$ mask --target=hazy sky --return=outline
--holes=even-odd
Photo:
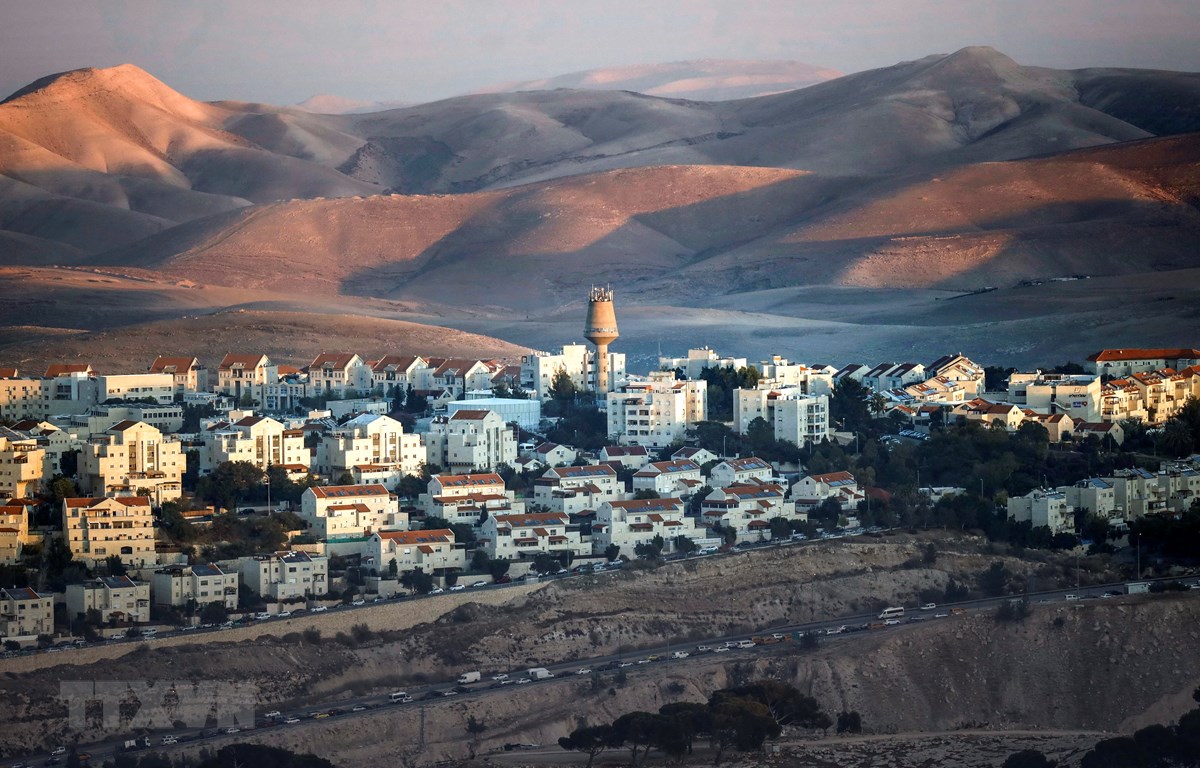
[[[0,93],[7,94],[46,74],[75,68],[134,63],[192,98],[292,103],[322,92],[360,99],[419,101],[451,96],[499,82],[545,77],[588,68],[700,58],[791,59],[851,72],[980,44],[993,46],[1022,63],[1055,67],[1116,66],[1200,70],[1200,1],[1179,0],[759,0],[0,0]]]

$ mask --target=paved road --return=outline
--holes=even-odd
[[[913,624],[928,622],[951,623],[960,614],[994,610],[1004,603],[1025,598],[1033,605],[1050,603],[1083,605],[1085,600],[1104,599],[1106,593],[1124,592],[1124,582],[959,602],[923,610],[917,607],[908,607],[897,623],[883,626],[877,614],[857,614],[792,625],[765,628],[755,633],[715,637],[682,647],[666,645],[626,654],[611,654],[545,666],[554,678],[534,680],[523,670],[483,670],[481,682],[461,686],[451,680],[410,687],[405,692],[411,700],[395,704],[389,694],[332,700],[282,712],[280,717],[271,722],[261,719],[255,724],[239,725],[241,732],[280,727],[289,728],[302,727],[324,717],[350,717],[387,707],[420,707],[424,701],[438,701],[455,696],[476,697],[500,694],[512,686],[545,684],[601,671],[623,670],[631,674],[665,664],[681,665],[715,654],[735,657],[775,651],[787,647],[787,642],[721,651],[698,652],[697,647],[722,648],[756,636],[778,633],[790,640],[798,634],[817,634],[824,641],[840,642],[897,630]],[[164,737],[171,736],[183,743],[213,740],[228,735],[221,729],[184,728],[156,733],[152,739],[152,750],[167,750],[160,744]],[[120,740],[78,746],[80,752],[90,754],[92,763],[99,763],[119,750]],[[33,768],[50,764],[51,755],[35,754],[6,762],[6,768]],[[670,657],[675,652],[688,652],[688,657],[677,659]],[[1200,595],[1200,582],[1196,582],[1190,594]],[[1178,580],[1173,577],[1156,580],[1166,582]],[[506,675],[504,680],[494,680],[499,675]]]

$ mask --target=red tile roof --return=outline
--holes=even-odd
[[[1176,359],[1182,358],[1191,359],[1200,358],[1200,350],[1193,348],[1133,348],[1131,349],[1107,349],[1092,355],[1087,358],[1090,362],[1103,362],[1114,361]]]

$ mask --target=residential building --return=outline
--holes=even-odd
[[[1100,419],[1101,409],[1101,385],[1099,375],[1084,375],[1050,374],[1036,371],[1032,373],[1013,373],[1008,380],[1007,398],[1010,402],[1043,413],[1066,413],[1076,421],[1096,421]]]
[[[0,635],[6,638],[29,637],[44,635],[52,635],[54,631],[53,595],[48,593],[43,595],[28,587],[14,587],[0,590]]]
[[[1104,421],[1102,422],[1078,422],[1073,425],[1073,436],[1075,440],[1082,440],[1089,436],[1094,436],[1101,441],[1110,436],[1116,446],[1120,446],[1124,441],[1124,431],[1119,423]]]
[[[494,412],[485,410],[457,410],[453,416],[435,418],[426,436],[426,463],[448,469],[455,473],[462,474],[478,471],[491,471],[501,464],[513,465],[517,455],[516,431]]]
[[[607,396],[608,437],[620,444],[661,448],[683,441],[688,427],[707,419],[707,384],[702,381],[677,381],[671,372],[655,372],[645,381],[627,381]]]
[[[361,395],[368,392],[374,387],[372,368],[358,355],[351,353],[321,353],[307,367],[310,389],[314,395],[338,398],[345,397],[350,389]]]
[[[624,485],[618,478],[616,471],[607,464],[583,466],[565,466],[547,469],[542,476],[534,481],[534,502],[555,512],[570,515],[577,514],[586,510],[595,510],[602,502],[619,500],[626,497]]]
[[[984,368],[960,353],[939,357],[925,369],[929,380],[938,379],[953,384],[955,389],[961,391],[966,399],[977,397],[985,391],[985,375]]]
[[[84,413],[71,418],[72,428],[80,428],[85,435],[96,435],[104,433],[114,425],[123,421],[143,422],[165,433],[179,432],[183,424],[183,406],[171,403],[155,405],[143,404],[113,405],[93,405]]]
[[[768,360],[760,361],[756,366],[761,375],[760,386],[765,385],[782,388],[795,388],[807,395],[831,395],[833,390],[835,369],[828,366],[808,366],[804,364],[790,362],[786,359],[777,355]]]
[[[1045,414],[1026,409],[1024,413],[1024,419],[1022,423],[1037,423],[1044,427],[1047,431],[1049,442],[1058,443],[1071,438],[1074,432],[1074,420],[1066,413]]]
[[[29,532],[29,513],[24,505],[8,503],[0,506],[0,565],[9,565],[17,562],[26,544],[40,539],[31,539]]]
[[[1099,421],[1116,423],[1128,420],[1149,421],[1149,415],[1145,407],[1139,387],[1130,379],[1115,379],[1103,385],[1101,391],[1101,415]]]
[[[80,485],[83,492],[95,495],[130,495],[141,492],[147,493],[157,505],[180,497],[185,460],[178,440],[165,438],[159,430],[145,423],[126,420],[114,425],[101,435],[92,438],[82,446],[79,458]]]
[[[477,526],[484,511],[492,514],[522,512],[525,506],[515,502],[515,492],[506,489],[503,479],[495,473],[457,475],[441,474],[431,477],[425,494],[421,494],[418,505],[427,517],[440,517],[451,523],[463,523]]]
[[[521,363],[521,389],[535,393],[537,399],[544,401],[550,399],[550,390],[554,377],[560,370],[566,373],[578,391],[592,391],[595,372],[595,353],[589,346],[582,344],[569,344],[563,346],[559,354],[537,352],[523,357]],[[608,391],[614,391],[626,377],[625,354],[609,352],[608,357]]]
[[[1082,509],[1095,516],[1106,519],[1116,518],[1122,516],[1118,513],[1115,489],[1111,483],[1099,477],[1083,479],[1073,485],[1057,488],[1058,492],[1064,494],[1068,508],[1073,510]]]
[[[825,440],[830,435],[828,395],[808,395],[801,387],[755,388],[734,390],[734,427],[742,434],[746,434],[755,418],[761,418],[771,427],[773,436],[778,440],[786,440],[800,446]]]
[[[416,390],[440,390],[448,393],[452,400],[464,396],[467,391],[490,389],[492,378],[498,365],[479,360],[448,358],[428,358],[426,367],[415,369],[413,374],[417,381]]]
[[[1167,489],[1160,484],[1157,475],[1142,468],[1118,469],[1112,475],[1102,478],[1113,486],[1116,507],[1127,521],[1135,520],[1147,515],[1167,513],[1170,509]]]
[[[45,452],[34,438],[29,438],[22,434],[4,427],[0,427],[0,498],[27,498],[36,495],[42,488],[45,464]]]
[[[849,471],[834,472],[808,475],[802,478],[791,489],[795,502],[797,513],[810,511],[831,498],[835,499],[844,511],[851,512],[856,511],[859,502],[865,500],[865,496],[858,486],[857,480]]]
[[[43,479],[62,473],[62,458],[64,454],[79,450],[83,442],[75,435],[45,421],[24,420],[14,424],[12,430],[17,433],[19,439],[29,438],[35,440],[38,446],[43,452],[43,466],[42,473]]]
[[[142,374],[102,375],[96,376],[97,386],[97,403],[104,403],[115,400],[152,400],[159,405],[168,405],[174,402],[176,389],[174,375],[166,373],[146,373]]]
[[[514,423],[526,431],[538,431],[541,420],[541,401],[535,398],[530,399],[487,397],[477,397],[475,393],[468,392],[465,400],[446,402],[447,417],[453,417],[456,412],[462,410],[488,410],[497,413],[505,423]]]
[[[100,622],[107,623],[111,621],[139,623],[150,621],[150,584],[136,582],[127,576],[109,576],[67,585],[65,597],[68,618],[87,617],[89,611],[97,611]]]
[[[677,545],[676,540],[680,535],[695,540],[704,538],[705,532],[697,527],[694,519],[686,515],[686,504],[677,498],[626,500],[608,500],[598,505],[592,528],[592,550],[594,554],[603,554],[610,545],[618,545],[623,555],[634,557],[637,545],[650,543],[660,535],[664,543],[663,552],[675,551]]]
[[[56,364],[48,367],[41,383],[43,403],[42,415],[47,418],[57,416],[79,413],[102,401],[95,372],[86,364]]]
[[[987,425],[1001,427],[1011,432],[1016,430],[1025,419],[1025,412],[1019,406],[1009,403],[995,403],[979,397],[972,400],[956,405],[949,412],[951,417],[964,421],[977,421]]]
[[[262,397],[262,407],[264,411],[274,413],[287,413],[302,412],[306,400],[314,394],[310,384],[310,375],[306,372],[291,365],[268,365],[265,369],[265,384],[261,387]]]
[[[314,486],[305,490],[301,498],[300,515],[310,526],[314,535],[322,540],[333,541],[370,536],[375,530],[386,529],[406,530],[408,526],[408,514],[399,510],[398,499],[381,484],[354,486]]]
[[[279,601],[302,599],[325,595],[329,592],[328,577],[328,561],[326,557],[300,552],[283,551],[267,555],[244,558],[240,561],[240,581],[263,598],[272,598]]]
[[[1056,491],[1048,491],[1037,489],[1024,496],[1009,498],[1008,503],[1008,518],[1016,522],[1030,521],[1034,528],[1049,527],[1051,534],[1075,532],[1074,517],[1065,495]]]
[[[860,383],[873,389],[877,392],[883,392],[893,389],[901,389],[908,385],[926,380],[924,365],[908,362],[904,363],[886,362],[878,365],[863,374]]]
[[[703,467],[711,462],[717,461],[720,458],[714,453],[703,448],[697,447],[686,446],[677,450],[671,455],[671,459],[676,461],[683,460],[689,460]]]
[[[385,355],[378,360],[367,363],[371,370],[372,390],[382,389],[384,396],[395,397],[394,387],[406,393],[409,387],[413,387],[415,383],[413,376],[415,370],[428,367],[426,361],[418,356]]]
[[[175,393],[179,394],[202,391],[207,389],[207,370],[196,357],[168,356],[159,356],[154,360],[149,369],[150,374],[168,374],[173,377]]]
[[[1178,372],[1172,369],[1133,373],[1127,379],[1137,390],[1146,416],[1145,420],[1150,424],[1164,424],[1180,411],[1189,399],[1200,396],[1200,368]]]
[[[406,433],[400,422],[386,415],[362,414],[351,419],[323,436],[317,448],[317,468],[319,473],[328,478],[336,478],[348,473],[361,483],[366,477],[392,488],[406,475],[418,475],[421,471],[421,465],[426,459],[426,450],[419,435]]]
[[[268,384],[267,369],[272,363],[267,356],[262,354],[227,353],[219,364],[217,374],[217,391],[233,399],[235,403],[242,403],[244,398],[261,402],[263,398],[263,388]]]
[[[235,461],[248,462],[264,472],[272,465],[279,466],[307,465],[309,461],[309,452],[305,445],[302,429],[288,429],[281,423],[270,417],[249,415],[223,426],[202,432],[205,448],[201,453],[200,472],[207,474],[223,463]]]
[[[1188,348],[1135,348],[1131,349],[1106,349],[1088,357],[1087,361],[1096,375],[1118,378],[1129,376],[1135,373],[1159,370],[1168,368],[1179,370],[1200,364],[1200,349]]]
[[[150,590],[154,604],[178,607],[187,606],[190,600],[199,607],[214,603],[220,603],[230,610],[238,608],[239,580],[237,571],[227,571],[214,564],[197,564],[193,565],[172,565],[152,573],[150,583]]]
[[[724,460],[713,467],[710,472],[710,485],[715,488],[722,488],[735,485],[742,485],[758,482],[770,482],[774,476],[774,470],[768,462],[756,457],[741,458]]]
[[[572,448],[551,442],[544,442],[535,447],[533,454],[541,463],[548,467],[566,466],[572,464],[576,459],[578,455],[577,451]]]
[[[642,469],[634,473],[632,484],[634,492],[645,490],[652,491],[662,498],[671,497],[689,497],[704,484],[700,465],[690,460],[674,460],[663,462],[651,462]]]
[[[706,526],[734,530],[739,541],[754,541],[771,539],[770,521],[775,518],[807,520],[807,511],[786,500],[786,490],[781,484],[767,482],[735,483],[723,488],[715,488],[701,500],[701,517]]]
[[[569,525],[567,515],[552,513],[533,513],[529,514],[501,514],[489,516],[481,525],[480,543],[491,558],[515,559],[532,557],[540,553],[554,554],[568,552],[578,555],[590,554],[590,545],[582,543],[577,527]]]
[[[63,500],[63,535],[75,559],[91,566],[103,563],[109,556],[118,555],[124,565],[132,567],[145,567],[156,562],[152,511],[149,498],[144,496],[105,498],[68,498]]]
[[[391,574],[391,563],[395,562],[397,575],[417,570],[434,575],[442,575],[448,572],[466,569],[467,564],[466,549],[457,546],[454,532],[449,529],[434,529],[409,531],[379,531],[372,535],[367,556],[372,568],[382,575]]]
[[[639,470],[649,463],[651,457],[649,451],[643,446],[606,446],[601,449],[599,456],[599,462],[614,466],[619,465],[626,469]]]
[[[699,380],[703,371],[709,368],[731,368],[738,370],[747,366],[746,358],[721,357],[708,347],[688,349],[686,357],[679,358],[659,357],[659,370],[674,372],[681,371],[686,379]]]
[[[12,422],[23,420],[40,420],[48,414],[43,394],[43,379],[19,378],[15,376],[0,378],[0,419]],[[15,374],[15,369],[9,369]]]

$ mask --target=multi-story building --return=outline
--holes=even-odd
[[[775,518],[807,520],[806,509],[797,510],[796,505],[786,500],[786,489],[777,483],[752,482],[744,484],[735,484],[722,488],[714,488],[701,502],[701,516],[706,526],[735,530],[738,540],[765,540],[771,538],[770,521]]]
[[[457,546],[454,532],[449,529],[406,531],[380,531],[373,534],[367,551],[370,565],[380,575],[390,575],[394,561],[396,575],[419,569],[433,575],[443,575],[449,572],[461,570],[467,566],[466,550]]]
[[[1141,372],[1160,370],[1168,368],[1179,370],[1190,367],[1200,365],[1200,349],[1188,348],[1155,348],[1147,349],[1136,348],[1132,349],[1107,349],[1092,355],[1087,360],[1096,375],[1118,378]]]
[[[1121,516],[1117,511],[1116,493],[1112,484],[1100,477],[1094,477],[1082,480],[1071,486],[1058,487],[1058,492],[1064,495],[1069,508],[1086,510],[1087,512],[1100,518],[1109,519]]]
[[[569,344],[562,347],[560,353],[535,352],[522,358],[521,365],[521,386],[523,390],[535,393],[537,398],[544,401],[550,399],[550,391],[554,378],[560,370],[566,373],[578,391],[592,391],[595,373],[595,352],[591,347],[581,344]],[[613,392],[626,377],[625,354],[609,352],[608,357],[608,390]]]
[[[241,582],[262,597],[281,601],[327,595],[329,589],[328,580],[328,561],[326,557],[302,552],[281,551],[268,555],[250,557],[241,559],[239,569]]]
[[[347,390],[353,390],[360,395],[368,392],[374,387],[372,370],[359,355],[352,353],[321,353],[307,367],[310,389],[314,394],[340,398],[346,396]]]
[[[724,460],[713,467],[710,472],[710,485],[715,488],[722,488],[735,485],[743,485],[760,482],[770,482],[774,476],[774,470],[768,462],[756,457],[741,458]]]
[[[1015,431],[1025,421],[1025,413],[1022,408],[1011,403],[996,403],[980,398],[955,405],[949,412],[952,418],[964,421],[977,421],[990,426],[1002,427],[1008,431]]]
[[[592,528],[592,549],[594,554],[602,554],[611,545],[617,545],[622,553],[632,557],[638,544],[650,544],[658,535],[663,539],[665,553],[676,549],[676,540],[680,535],[696,541],[704,538],[705,532],[697,527],[694,519],[686,515],[686,505],[678,498],[654,499],[604,501],[598,506]]]
[[[144,496],[110,498],[68,498],[63,501],[63,534],[74,558],[91,566],[104,562],[109,556],[118,555],[124,565],[143,568],[156,562],[152,511],[149,498]]]
[[[873,389],[877,392],[883,392],[893,389],[901,389],[911,384],[926,380],[924,365],[909,362],[903,363],[887,362],[877,365],[862,375],[860,383]]]
[[[826,499],[834,498],[844,511],[855,511],[859,502],[866,498],[858,486],[856,478],[849,472],[845,471],[806,475],[792,487],[792,494],[798,514],[810,511],[824,503]]]
[[[374,531],[384,529],[406,530],[408,526],[408,513],[400,510],[397,498],[382,485],[364,485],[360,486],[316,486],[306,489],[301,498],[300,515],[311,527],[314,535],[325,541],[370,536]]]
[[[503,479],[496,473],[457,475],[441,474],[431,477],[426,493],[420,496],[418,504],[426,516],[443,518],[451,523],[478,525],[485,510],[490,514],[515,513],[523,512],[524,505],[515,501],[515,492],[506,489]]]
[[[12,422],[24,420],[40,420],[48,414],[45,403],[43,379],[18,378],[16,369],[8,369],[7,372],[12,373],[11,377],[0,378],[0,419]]]
[[[983,368],[960,353],[940,357],[925,369],[930,380],[937,379],[954,386],[946,388],[962,392],[962,399],[970,399],[978,396],[985,391],[985,372]]]
[[[223,463],[237,461],[250,463],[265,472],[271,465],[280,466],[308,465],[309,452],[304,443],[303,430],[289,429],[273,418],[253,415],[243,417],[230,424],[204,431],[202,435],[206,450],[201,453],[200,472],[205,475]]]
[[[786,359],[777,355],[768,360],[760,361],[755,367],[761,372],[760,385],[768,385],[772,387],[796,388],[806,395],[831,395],[833,390],[835,369],[828,366],[808,366],[804,364],[790,362]]]
[[[296,367],[288,365],[267,365],[265,376],[266,382],[261,389],[263,410],[274,413],[286,413],[300,411],[303,407],[305,400],[311,396],[309,374]]]
[[[687,497],[704,485],[701,466],[690,460],[674,460],[663,462],[652,462],[633,474],[632,485],[634,492],[642,490],[652,491],[660,497]]]
[[[738,370],[747,366],[746,358],[721,357],[713,350],[707,347],[689,349],[685,357],[679,358],[659,357],[658,362],[660,371],[681,371],[686,379],[700,379],[704,370],[710,368],[731,368]]]
[[[773,435],[777,440],[785,440],[801,446],[825,440],[830,435],[828,396],[824,394],[814,395],[807,394],[799,387],[762,387],[754,389],[737,389],[734,393],[734,419],[737,430],[744,435],[748,432],[750,424],[757,418],[762,418],[771,427]]]
[[[159,356],[154,360],[149,369],[150,374],[168,374],[173,377],[175,392],[181,394],[188,392],[199,392],[208,388],[207,370],[196,357],[170,356]]]
[[[647,381],[627,381],[607,396],[608,438],[620,444],[661,448],[683,441],[688,427],[707,419],[707,384],[703,381],[677,381],[672,372],[653,372]]]
[[[317,471],[326,477],[336,478],[348,473],[360,483],[363,478],[392,487],[405,475],[420,475],[420,466],[426,459],[425,447],[418,434],[406,434],[401,423],[386,415],[363,414],[355,417],[323,436],[317,448]]]
[[[29,519],[30,509],[23,504],[8,503],[0,506],[0,564],[13,564],[19,559],[25,544],[40,541],[40,536],[30,536],[29,527]]]
[[[463,409],[455,412],[452,416],[435,418],[426,437],[426,461],[431,465],[439,466],[457,474],[463,474],[480,471],[491,471],[501,464],[513,465],[517,456],[517,443],[515,430],[503,421],[499,415],[491,411],[483,410]]]
[[[428,358],[425,367],[414,369],[412,376],[416,381],[416,390],[441,390],[454,399],[464,396],[466,392],[490,389],[492,377],[500,366],[496,363],[471,359],[441,358]]]
[[[1128,522],[1152,514],[1163,514],[1169,510],[1168,495],[1155,474],[1142,468],[1117,469],[1112,476],[1102,478],[1113,486],[1116,507]]]
[[[423,358],[416,356],[385,355],[381,359],[367,363],[371,369],[373,391],[382,389],[382,393],[386,396],[394,396],[394,388],[398,387],[402,391],[407,392],[408,387],[415,387],[415,380],[413,375],[416,370],[429,367]]]
[[[47,422],[41,421],[27,420],[15,423],[12,429],[21,437],[36,440],[38,446],[43,452],[43,466],[42,473],[43,479],[52,477],[63,472],[62,461],[64,454],[79,450],[83,441],[74,434]]]
[[[606,501],[616,501],[626,497],[625,488],[612,467],[606,464],[582,466],[569,466],[550,468],[539,478],[534,481],[534,502],[558,513],[573,515],[589,509],[593,510]]]
[[[156,605],[185,606],[192,600],[197,607],[213,603],[221,603],[229,610],[237,609],[238,603],[238,572],[227,571],[214,564],[196,564],[192,565],[172,565],[157,571],[151,575],[150,588],[153,601]]]
[[[183,426],[183,409],[181,405],[173,404],[128,404],[124,405],[95,405],[90,407],[86,413],[72,416],[70,423],[71,429],[77,429],[88,435],[96,435],[104,433],[114,425],[123,421],[143,422],[165,433],[178,432]]]
[[[570,447],[547,441],[536,446],[533,451],[533,455],[543,465],[549,467],[565,466],[574,463],[579,453]]]
[[[6,638],[29,637],[44,635],[52,635],[54,631],[54,615],[53,608],[54,598],[52,594],[40,594],[28,587],[0,589],[0,635]]]
[[[480,543],[491,558],[515,559],[535,556],[539,553],[555,554],[568,552],[578,555],[590,553],[590,545],[582,543],[578,528],[570,525],[567,515],[552,513],[490,515],[482,524]]]
[[[181,494],[185,460],[178,440],[165,438],[159,430],[144,423],[125,420],[120,422],[82,446],[79,458],[80,488],[86,493],[109,496],[147,493],[156,505],[178,498]]]
[[[1048,491],[1037,489],[1024,496],[1008,499],[1008,518],[1016,522],[1030,521],[1034,528],[1048,527],[1052,534],[1075,531],[1074,515],[1065,495],[1057,491]]]
[[[1181,371],[1165,370],[1133,373],[1127,379],[1137,390],[1146,415],[1146,421],[1151,424],[1164,424],[1181,410],[1189,399],[1200,396],[1200,368]]]
[[[615,466],[619,465],[626,469],[638,470],[648,464],[651,458],[649,451],[643,446],[606,446],[601,449],[599,456],[599,462]]]
[[[263,388],[268,384],[267,369],[272,363],[267,356],[262,354],[241,354],[227,353],[218,366],[216,391],[233,399],[235,403],[243,402],[243,398],[261,402],[263,398]]]
[[[0,427],[0,498],[30,498],[40,491],[43,480],[45,464],[45,453],[36,440],[4,427]]]
[[[141,374],[99,375],[95,378],[97,382],[97,404],[115,400],[151,400],[160,405],[169,405],[174,403],[176,388],[174,375],[167,373],[145,373]]]
[[[150,584],[133,581],[129,576],[111,576],[67,585],[65,596],[68,616],[73,619],[87,616],[89,611],[97,611],[101,622],[145,622],[150,620]]]
[[[1101,412],[1101,385],[1099,375],[1048,374],[1037,371],[1032,373],[1013,373],[1008,380],[1007,397],[1009,402],[1044,413],[1067,413],[1075,421],[1099,421]]]

